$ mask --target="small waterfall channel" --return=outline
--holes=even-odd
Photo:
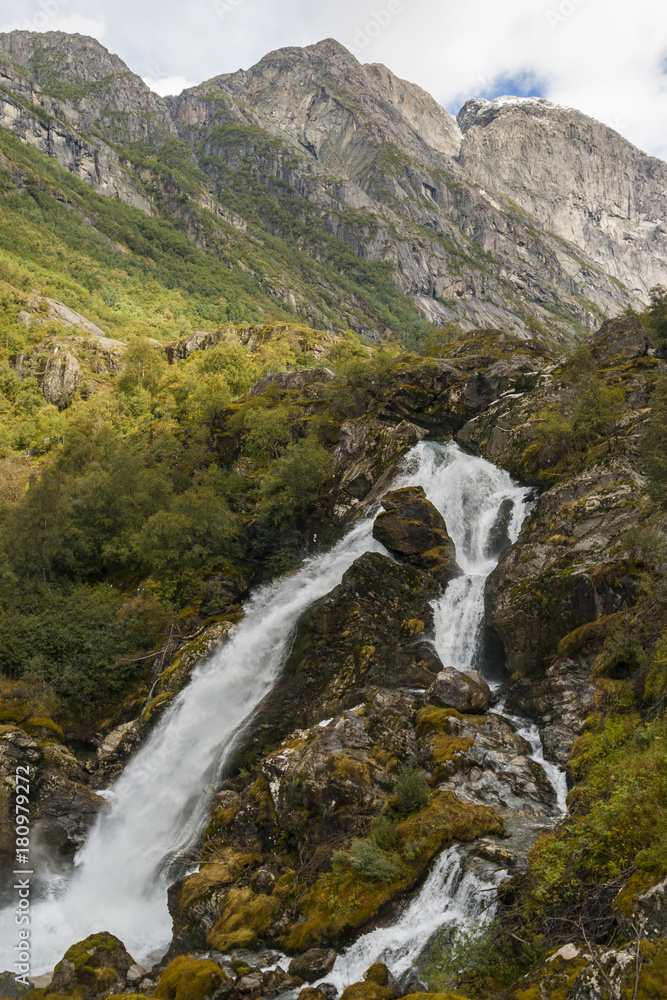
[[[499,687],[499,680],[483,655],[484,592],[487,577],[493,571],[504,548],[516,541],[530,507],[529,490],[516,484],[506,472],[479,458],[467,455],[454,445],[439,447],[422,443],[418,467],[410,468],[418,460],[414,451],[409,458],[404,485],[420,483],[443,516],[456,547],[457,560],[464,574],[452,581],[435,603],[435,646],[443,664],[462,670],[479,669],[493,690]],[[466,853],[453,846],[441,855],[420,890],[392,926],[380,927],[364,935],[339,956],[328,980],[340,988],[359,980],[371,963],[383,960],[397,978],[407,975],[432,936],[443,927],[464,928],[476,934],[494,915],[493,890],[508,872],[492,868],[478,872],[466,868]],[[543,768],[557,796],[559,814],[564,812],[567,788],[564,774],[554,765],[545,762],[537,727],[524,719],[504,715],[531,746],[532,756]],[[494,710],[502,713],[502,702]]]
[[[227,643],[201,664],[109,793],[110,811],[100,815],[69,873],[47,877],[42,899],[33,904],[33,975],[51,969],[71,944],[102,928],[118,935],[139,963],[166,949],[172,930],[165,897],[169,883],[184,872],[177,862],[193,844],[207,820],[212,787],[240,728],[278,678],[295,626],[305,610],[335,587],[354,560],[367,550],[386,551],[372,539],[372,517],[359,522],[332,550],[307,561],[299,571],[255,593]],[[514,483],[508,475],[484,460],[464,454],[457,446],[421,442],[409,454],[394,488],[419,484],[446,519],[464,575],[454,580],[435,603],[435,644],[444,665],[485,670],[479,659],[484,607],[484,584],[505,545],[515,541],[529,507],[528,491]],[[486,882],[463,867],[460,851],[451,847],[440,856],[417,896],[394,925],[364,935],[339,957],[329,980],[341,986],[356,980],[373,961],[384,960],[397,975],[408,971],[431,935],[445,924],[484,922],[492,911],[486,900],[501,875],[495,874]],[[0,968],[12,968],[13,910],[0,912]],[[527,732],[537,761],[543,762],[536,728],[519,719],[512,721]],[[564,785],[556,768],[544,766],[564,803]]]

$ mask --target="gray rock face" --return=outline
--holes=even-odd
[[[74,108],[45,94],[37,81],[26,74],[2,53],[11,47],[13,35],[26,33],[13,33],[9,35],[0,34],[0,84],[4,89],[0,91],[0,126],[13,132],[26,143],[53,158],[63,167],[93,187],[98,193],[118,198],[152,215],[151,203],[139,192],[137,181],[122,164],[116,152],[100,139],[90,139],[85,118]]]
[[[559,106],[543,99],[502,97],[491,101],[469,100],[459,114],[458,122],[464,134],[459,160],[467,176],[510,197],[549,229],[583,250],[597,264],[643,298],[654,284],[663,283],[667,267],[667,226],[665,220],[665,200],[667,196],[667,164],[643,153],[608,127],[572,109]]]
[[[461,713],[482,714],[488,710],[490,694],[489,686],[479,672],[474,670],[461,672],[453,667],[447,667],[438,673],[435,680],[424,696],[424,703],[446,708],[451,708]]]

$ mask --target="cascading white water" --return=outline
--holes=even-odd
[[[332,551],[308,561],[299,572],[257,592],[246,608],[246,616],[219,651],[198,668],[144,746],[130,762],[109,796],[110,811],[99,817],[68,878],[53,876],[46,899],[33,905],[33,975],[51,968],[73,942],[102,929],[118,934],[138,962],[169,944],[171,924],[166,905],[166,889],[177,873],[177,859],[192,846],[208,815],[210,788],[240,727],[277,679],[299,616],[311,605],[334,588],[353,561],[366,550],[385,551],[371,538],[372,519],[357,524]],[[474,664],[483,612],[483,582],[497,561],[489,546],[503,503],[508,504],[506,535],[514,542],[526,510],[526,493],[503,472],[484,461],[465,455],[458,447],[422,443],[412,450],[396,487],[419,484],[445,517],[465,576],[454,581],[436,604],[436,646],[444,662],[464,669]],[[445,852],[414,903],[414,914],[423,914],[422,943],[442,924],[462,913],[475,914],[480,894],[468,875],[456,882],[461,867]],[[416,940],[397,924],[395,942],[387,928],[373,944],[393,967],[412,959]],[[13,910],[0,913],[0,968],[12,968]],[[445,871],[455,895],[451,898],[441,891]]]
[[[466,455],[454,444],[439,449],[428,444],[423,446],[425,461],[430,463],[427,495],[444,517],[450,534],[456,546],[457,561],[464,574],[452,581],[434,606],[435,646],[444,665],[462,670],[485,666],[478,663],[480,634],[484,617],[484,590],[487,577],[496,566],[502,548],[516,540],[528,509],[529,490],[514,483],[508,473],[479,458]],[[423,467],[413,476],[415,484],[423,475]]]
[[[423,443],[412,453],[400,485],[422,485],[432,503],[441,511],[456,547],[457,561],[464,574],[452,581],[434,604],[435,646],[443,664],[462,670],[476,668],[486,675],[491,686],[497,686],[480,657],[485,584],[504,547],[516,541],[529,508],[529,490],[514,483],[506,472],[479,458],[466,455],[455,445],[441,447]],[[366,933],[337,958],[333,971],[326,979],[340,988],[359,980],[371,963],[382,960],[398,978],[408,973],[434,933],[445,924],[480,932],[495,911],[488,896],[506,872],[495,872],[486,884],[471,872],[464,873],[462,857],[454,847],[442,853],[423,886],[395,924]],[[524,719],[507,716],[531,745],[534,758],[544,769],[557,794],[559,811],[564,813],[567,788],[564,773],[544,760],[538,729]],[[418,467],[410,468],[410,462],[418,463]]]
[[[33,975],[52,968],[70,945],[91,933],[106,930],[118,935],[138,962],[169,945],[171,925],[166,903],[167,886],[179,872],[174,870],[174,862],[193,842],[207,819],[211,784],[241,724],[269,690],[278,675],[299,615],[338,584],[344,572],[359,555],[371,549],[385,551],[371,537],[372,521],[367,520],[359,524],[328,553],[308,561],[300,571],[275,584],[261,589],[248,604],[245,617],[220,651],[199,668],[139,753],[131,760],[109,796],[110,812],[100,816],[77,858],[69,881],[57,877],[49,888],[49,897],[35,904],[32,910]],[[15,942],[13,910],[5,910],[0,917],[0,968],[12,969],[12,947]]]
[[[338,958],[332,972],[325,980],[342,990],[349,984],[360,981],[365,971],[375,962],[385,962],[398,979],[409,973],[428,940],[436,929],[448,924],[458,927],[472,925],[478,929],[484,926],[493,915],[494,905],[488,897],[490,892],[507,872],[497,871],[485,881],[463,867],[463,858],[456,847],[450,847],[441,854],[419,893],[406,908],[397,922],[388,927],[380,927],[362,936]]]

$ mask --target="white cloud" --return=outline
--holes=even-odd
[[[143,80],[150,89],[161,96],[174,95],[178,95],[184,90],[189,88],[195,86],[195,82],[189,80],[184,76],[168,76],[156,79],[146,75]]]
[[[25,30],[41,32],[50,31],[60,31],[92,36],[103,42],[106,31],[106,23],[104,17],[93,18],[77,13],[73,13],[62,8],[62,4],[54,0],[44,2],[25,9],[25,13],[5,23],[0,27],[0,31]]]
[[[667,79],[661,73],[667,53],[667,4],[659,0],[545,0],[351,0],[162,0],[158,11],[153,0],[67,0],[64,7],[61,0],[2,0],[3,9],[18,22],[43,8],[63,7],[49,26],[91,33],[100,38],[99,25],[107,27],[104,42],[156,88],[168,77],[170,88],[250,66],[270,50],[283,46],[308,44],[332,36],[350,48],[369,24],[377,23],[358,52],[362,61],[381,61],[399,75],[421,85],[447,107],[456,108],[468,97],[496,92],[502,81],[532,82],[543,95],[607,122],[636,144],[658,155],[667,155]],[[81,17],[77,27],[64,28],[66,17]]]

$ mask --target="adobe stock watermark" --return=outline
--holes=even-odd
[[[40,8],[32,17],[24,19],[20,26],[20,30],[24,30],[38,32],[45,30],[49,23],[59,12],[61,8],[69,3],[69,0],[39,0],[38,7]]]
[[[352,44],[348,46],[350,51],[357,57],[361,55],[364,49],[386,29],[396,17],[404,12],[402,0],[389,0],[383,8],[372,10],[370,19],[363,25],[356,26]]]
[[[545,16],[553,31],[570,17],[587,1],[585,0],[562,0],[558,7],[548,10]]]
[[[222,20],[230,13],[232,13],[245,3],[247,0],[214,0],[213,5],[212,5],[219,19]]]

